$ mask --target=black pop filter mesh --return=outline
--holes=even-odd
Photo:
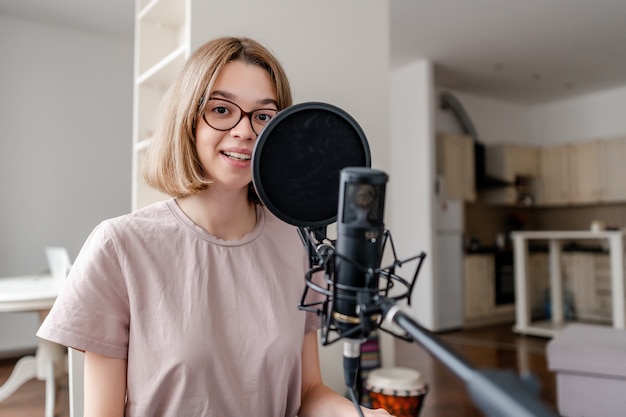
[[[260,199],[274,215],[286,222],[299,227],[314,227],[325,226],[335,222],[337,217],[339,193],[339,181],[341,169],[354,166],[370,167],[370,153],[367,140],[361,128],[351,116],[344,111],[330,104],[313,102],[294,105],[280,112],[265,128],[258,138],[256,143],[252,162],[253,182]]]

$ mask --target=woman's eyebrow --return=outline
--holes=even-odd
[[[210,97],[220,96],[221,97],[230,100],[235,101],[237,97],[233,94],[226,91],[218,90],[214,90],[210,95]],[[261,105],[273,104],[274,106],[278,107],[278,104],[276,100],[272,98],[267,98],[259,100],[256,102]]]
[[[219,90],[215,90],[211,92],[210,97],[219,96],[220,96],[227,99],[233,100],[236,98],[233,94],[223,91]]]

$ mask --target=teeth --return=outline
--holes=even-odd
[[[224,154],[232,158],[243,160],[249,160],[251,159],[251,155],[235,152],[224,152]]]

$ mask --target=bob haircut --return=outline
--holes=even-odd
[[[173,197],[181,197],[198,193],[208,188],[213,181],[206,176],[198,157],[195,145],[195,126],[202,114],[204,97],[208,97],[221,70],[230,62],[239,61],[259,66],[268,72],[275,88],[278,110],[282,110],[292,105],[291,89],[282,65],[270,51],[257,42],[248,38],[224,37],[209,41],[197,49],[189,58],[164,97],[156,119],[154,134],[146,150],[141,172],[147,184]],[[248,196],[251,201],[259,201],[250,183]]]

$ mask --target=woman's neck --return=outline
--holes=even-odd
[[[211,234],[223,240],[234,240],[239,239],[252,231],[256,225],[256,211],[255,204],[249,201],[247,197],[247,192],[218,193],[213,190],[209,189],[194,195],[183,197],[177,199],[178,204],[185,214],[196,224]]]

